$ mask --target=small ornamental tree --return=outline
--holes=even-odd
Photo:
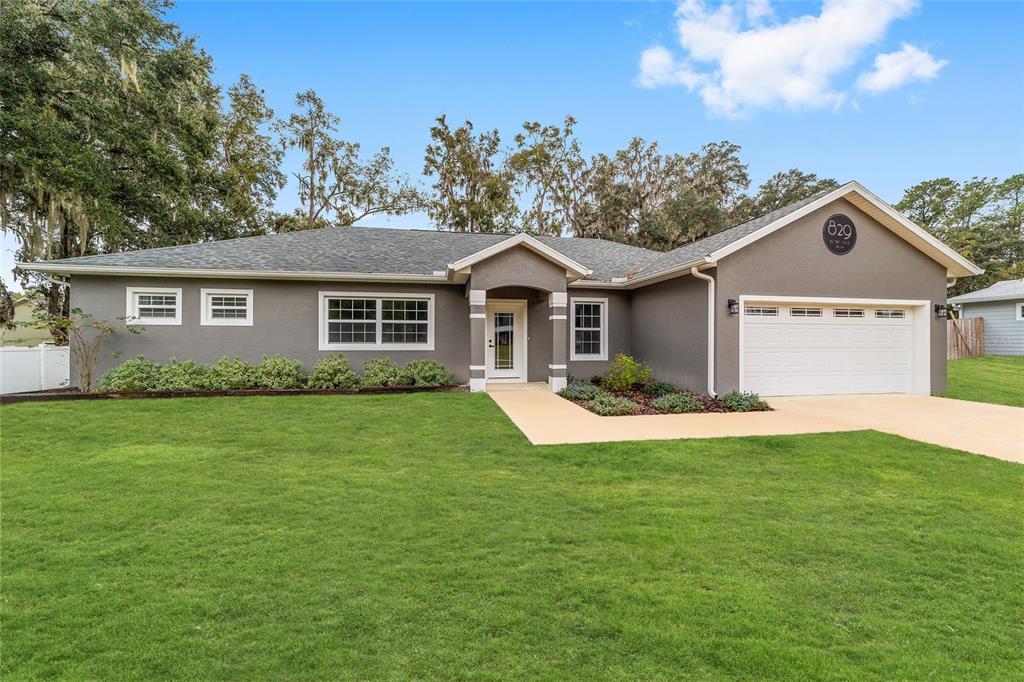
[[[68,317],[53,315],[43,310],[36,311],[33,322],[21,324],[33,327],[46,327],[59,333],[54,336],[64,336],[68,342],[72,363],[77,372],[79,389],[84,392],[91,391],[98,363],[104,356],[103,350],[106,338],[122,329],[133,334],[140,334],[144,328],[123,324],[127,318],[121,317],[112,322],[107,320],[95,320],[79,308],[71,309]],[[111,359],[121,356],[120,352],[110,353]]]

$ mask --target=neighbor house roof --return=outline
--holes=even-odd
[[[458,281],[472,264],[508,248],[525,247],[565,267],[580,285],[634,287],[685,274],[695,267],[710,267],[729,254],[840,198],[850,201],[917,248],[945,266],[950,277],[980,274],[981,270],[921,228],[917,226],[854,181],[832,190],[827,190],[711,236],[664,253],[599,239],[360,227],[335,227],[113,254],[97,255],[19,265],[24,269],[61,274],[98,274],[360,280],[431,281]]]
[[[1003,280],[986,288],[951,298],[948,302],[957,304],[1020,299],[1024,299],[1024,279]]]

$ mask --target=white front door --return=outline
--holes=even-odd
[[[747,302],[742,309],[742,389],[766,396],[797,395],[896,393],[913,392],[915,364],[915,342],[914,316],[920,312],[913,307],[895,304],[788,302]]]
[[[526,382],[526,302],[513,300],[495,300],[487,302],[486,311],[486,377],[488,381]]]

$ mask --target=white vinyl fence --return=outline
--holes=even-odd
[[[70,356],[68,346],[60,347],[44,344],[34,347],[22,347],[16,346],[0,347],[0,394],[51,389],[69,386]]]

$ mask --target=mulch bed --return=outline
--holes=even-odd
[[[0,405],[12,403],[76,400],[137,399],[170,398],[270,396],[299,395],[358,395],[437,392],[463,392],[469,390],[466,385],[456,386],[427,386],[383,387],[344,389],[250,389],[243,390],[148,392],[82,392],[75,389],[57,389],[50,391],[38,391],[0,395]]]
[[[638,389],[626,391],[607,391],[618,397],[626,398],[638,404],[641,408],[634,414],[643,415],[673,414],[666,412],[660,411],[653,406],[653,402],[658,396],[652,396]],[[683,389],[677,392],[695,398],[701,405],[703,409],[689,414],[710,413],[727,413],[732,411],[719,399],[705,394],[694,393]],[[573,402],[587,410],[587,401],[573,400]]]
[[[639,390],[633,390],[626,392],[616,392],[615,395],[627,398],[642,406],[638,414],[669,414],[658,410],[653,405],[653,401],[658,398]],[[679,393],[692,397],[701,403],[702,409],[697,413],[721,413],[730,411],[721,400],[707,395],[694,393],[680,389]]]

